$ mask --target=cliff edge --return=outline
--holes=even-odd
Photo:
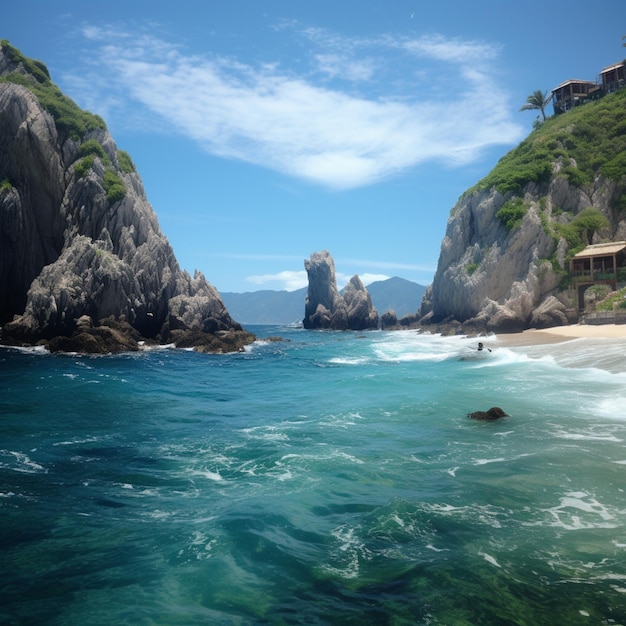
[[[53,350],[103,353],[137,349],[142,341],[169,343],[215,352],[236,350],[255,339],[230,317],[218,293],[199,272],[193,278],[181,269],[145,195],[142,183],[128,154],[118,149],[101,118],[81,110],[51,82],[47,68],[41,62],[28,59],[6,41],[1,41],[0,46],[0,302],[1,343],[9,344],[46,344]]]
[[[579,287],[569,273],[569,262],[575,253],[592,244],[626,239],[626,89],[546,120],[515,149],[505,156],[488,176],[463,195],[452,210],[442,243],[436,274],[424,297],[420,312],[422,324],[462,324],[466,330],[508,332],[568,324],[579,320]]]

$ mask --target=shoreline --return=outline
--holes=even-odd
[[[574,324],[573,325],[559,326],[542,329],[531,329],[516,333],[501,333],[494,336],[500,345],[508,347],[519,346],[527,346],[541,344],[559,343],[577,339],[626,339],[626,324],[604,324],[598,325]]]

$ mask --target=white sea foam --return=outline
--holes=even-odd
[[[212,557],[213,548],[217,545],[217,539],[211,539],[204,533],[200,531],[194,531],[189,544],[189,549],[197,561],[198,560],[204,560]],[[179,556],[183,555],[183,550],[179,551]]]
[[[371,554],[360,537],[359,532],[360,529],[344,524],[333,529],[330,534],[334,538],[338,545],[336,551],[332,554],[334,563],[333,565],[327,564],[323,568],[328,572],[340,576],[347,579],[353,579],[358,577],[360,573],[360,560],[371,560]]]
[[[384,333],[383,338],[373,342],[373,355],[379,360],[385,362],[411,362],[430,361],[434,362],[443,361],[458,354],[462,347],[457,338],[443,337],[439,335],[422,334],[411,332]]]
[[[506,462],[510,462],[534,455],[534,453],[522,453],[520,454],[511,456],[510,458],[500,457],[495,458],[491,459],[476,459],[473,463],[473,465],[477,466],[494,463]]]
[[[0,459],[5,456],[7,459],[6,463],[0,460],[0,468],[3,468],[22,473],[47,473],[47,469],[38,463],[34,462],[27,454],[18,451],[0,450]]]
[[[329,359],[329,363],[341,365],[361,365],[369,363],[371,359],[364,357],[336,357]]]
[[[425,510],[434,514],[458,517],[462,519],[472,520],[493,528],[502,528],[500,517],[510,515],[509,510],[494,506],[488,505],[480,505],[476,504],[460,506],[455,506],[447,504],[440,504],[439,503],[422,505]]]
[[[486,553],[481,550],[479,550],[479,555],[481,555],[484,559],[486,561],[492,565],[496,567],[501,568],[501,566],[496,559],[492,556]]]
[[[284,432],[280,431],[276,426],[262,426],[258,427],[254,427],[241,429],[249,438],[271,441],[285,441],[289,439],[288,435]]]
[[[12,351],[23,352],[21,353],[40,355],[46,355],[50,354],[45,346],[9,346],[0,344],[0,350]]]
[[[196,470],[192,473],[195,475],[201,476],[209,480],[216,482],[220,482],[224,480],[222,476],[220,475],[219,471],[203,470]]]
[[[506,461],[507,459],[503,457],[498,457],[500,458],[488,459],[478,459],[473,462],[473,465],[479,466],[494,463],[498,463]]]
[[[626,412],[623,410],[626,405],[626,395],[612,393],[610,397],[604,397],[599,399],[594,409],[594,413],[609,418],[621,420],[626,420]]]
[[[604,441],[609,442],[622,443],[624,439],[616,437],[616,436],[610,433],[598,433],[591,429],[586,429],[586,430],[575,432],[570,432],[562,430],[559,430],[554,433],[555,437],[560,439],[578,441]]]
[[[618,528],[615,515],[591,494],[581,491],[567,493],[561,497],[559,505],[546,510],[552,517],[552,521],[550,525],[559,527],[568,530],[577,530],[597,528]],[[577,511],[583,512],[581,516]]]
[[[448,549],[444,548],[437,548],[431,544],[427,544],[425,547],[430,550],[437,552],[441,552],[448,551]]]
[[[288,469],[281,474],[276,478],[281,482],[284,482],[290,480],[294,477],[292,473],[292,472]]]

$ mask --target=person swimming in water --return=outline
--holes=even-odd
[[[478,345],[477,351],[482,351],[485,349],[484,346],[482,342],[479,342]],[[491,351],[491,349],[487,348],[486,348],[490,353]]]

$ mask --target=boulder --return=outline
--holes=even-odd
[[[493,421],[509,415],[503,410],[499,407],[492,407],[486,411],[476,411],[468,414],[469,418],[481,421]]]

